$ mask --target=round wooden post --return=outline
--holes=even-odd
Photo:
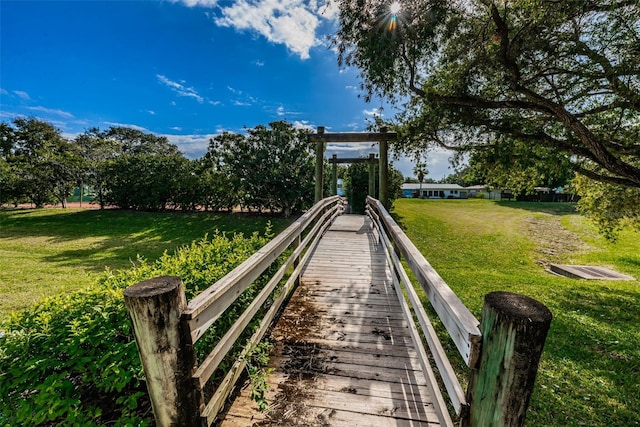
[[[186,298],[181,278],[172,276],[164,276],[143,281],[124,290],[125,304],[132,321],[134,333],[145,374],[155,420],[158,426],[201,426],[199,415],[200,397],[192,385],[191,374],[196,361],[189,337],[182,329],[180,318],[187,306]]]
[[[379,157],[379,199],[382,203],[385,208],[388,209],[390,208],[389,204],[388,191],[388,141],[384,140],[379,142],[379,151],[380,149]]]
[[[315,203],[318,203],[323,197],[323,187],[324,147],[324,142],[320,139],[316,141],[316,159],[315,182]],[[319,126],[317,130],[317,134],[320,135],[324,134],[325,127]]]
[[[368,195],[372,197],[376,197],[375,190],[375,154],[371,153],[369,154],[368,171]]]
[[[332,172],[331,191],[331,195],[337,195],[337,154],[333,154],[332,157]]]
[[[547,307],[535,300],[526,296],[505,292],[494,292],[485,296],[480,328],[482,335],[482,348],[477,369],[472,369],[467,396],[470,406],[470,415],[463,420],[462,425],[476,427],[523,426],[538,369],[538,365],[552,318],[552,314]]]

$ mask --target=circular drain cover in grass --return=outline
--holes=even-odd
[[[550,270],[557,274],[572,278],[599,280],[635,280],[634,277],[620,273],[604,267],[555,264],[550,264]]]

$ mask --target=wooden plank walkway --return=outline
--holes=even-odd
[[[250,397],[250,387],[244,385],[219,425],[225,426],[432,426],[439,424],[414,347],[395,292],[383,250],[370,226],[369,219],[358,215],[343,215],[338,218],[323,237],[305,266],[301,282],[271,334],[270,340],[276,345],[269,364],[273,371],[267,379],[269,386],[266,396],[271,408],[262,414]]]

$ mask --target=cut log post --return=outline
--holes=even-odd
[[[195,357],[189,336],[181,327],[181,316],[187,306],[186,298],[181,278],[172,276],[164,276],[143,281],[126,289],[124,293],[125,303],[133,325],[134,333],[145,375],[155,420],[158,426],[200,426],[199,407],[201,399],[192,384],[191,379],[192,370],[195,365]]]
[[[553,315],[546,306],[526,296],[504,292],[494,292],[485,296],[481,320],[482,346],[481,353],[477,367],[471,371],[467,399],[470,404],[469,415],[462,418],[461,426],[481,427],[523,426],[528,406],[533,390],[539,362]]]
[[[323,197],[323,180],[324,158],[324,143],[322,139],[318,139],[316,142],[315,155],[316,155],[315,172],[315,203],[318,203]],[[320,135],[324,134],[325,127],[319,126],[317,130],[317,134]]]

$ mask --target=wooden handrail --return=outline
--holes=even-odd
[[[134,331],[144,369],[157,426],[199,426],[212,424],[245,367],[252,350],[263,337],[286,299],[296,286],[306,260],[326,229],[343,210],[342,197],[334,196],[320,201],[272,240],[224,277],[187,303],[181,280],[176,277],[154,279],[137,284],[125,290],[125,301],[134,325]],[[192,346],[235,300],[291,246],[292,252],[265,286],[201,363],[197,366]],[[293,271],[262,318],[258,327],[246,344],[209,401],[205,402],[203,388],[214,372],[267,299],[273,293],[293,265]]]
[[[183,425],[188,427],[212,424],[245,367],[253,349],[267,332],[284,302],[296,286],[304,266],[324,232],[343,210],[342,198],[335,196],[320,201],[284,231],[243,263],[187,304],[181,279],[177,277],[161,277],[141,282],[126,289],[124,295],[146,377],[157,426]],[[452,426],[413,316],[417,318],[446,389],[463,427],[491,425],[518,427],[523,425],[539,362],[552,315],[544,305],[526,296],[495,291],[486,296],[481,325],[430,265],[391,217],[379,200],[368,197],[367,212],[378,230],[392,274],[393,283],[399,297],[406,291],[411,306],[401,297],[401,305],[442,425]],[[291,253],[276,272],[198,367],[196,363],[193,344],[248,287],[289,248]],[[399,255],[404,257],[427,294],[434,308],[470,368],[469,386],[465,395],[419,299],[402,265]],[[205,403],[203,388],[258,311],[276,290],[280,290],[242,350],[209,401]],[[283,286],[279,286],[286,274],[290,274]]]
[[[475,366],[480,353],[481,335],[478,327],[480,323],[468,309],[429,263],[393,219],[381,203],[374,198],[368,197],[367,204],[377,215],[394,244],[396,249],[401,253],[429,298],[431,304],[444,325],[465,362],[469,366]]]
[[[393,280],[400,298],[429,388],[435,398],[434,407],[443,407],[439,390],[412,317],[417,318],[452,404],[460,418],[460,427],[477,427],[490,425],[508,427],[522,427],[524,422],[546,336],[552,319],[552,314],[543,304],[526,296],[504,292],[492,292],[485,296],[481,325],[473,316],[412,243],[378,200],[367,197],[367,211],[384,244]],[[470,368],[468,389],[465,394],[413,287],[398,255],[402,254],[428,296],[433,307]],[[441,424],[450,426],[451,420],[444,413],[438,413]],[[412,315],[404,298],[403,291],[408,295],[413,310]]]
[[[369,209],[368,213],[378,231],[380,238],[386,249],[389,265],[395,272],[394,279],[394,284],[401,285],[409,298],[414,314],[420,325],[424,336],[455,411],[459,415],[466,411],[467,405],[464,391],[446,354],[423,306],[402,264],[391,243],[378,215]],[[429,362],[421,357],[421,362],[426,373],[430,372]],[[422,342],[419,336],[413,338],[416,345],[420,347]],[[407,315],[407,321],[413,324],[413,316]],[[430,381],[436,390],[438,386],[435,381]],[[403,295],[402,290],[398,290],[398,295]],[[406,304],[404,298],[400,298],[401,302]],[[432,394],[436,395],[435,390],[431,390]]]
[[[214,285],[205,290],[189,302],[183,316],[188,322],[194,344],[201,337],[203,332],[211,326],[217,319],[255,279],[261,275],[307,227],[315,218],[329,206],[336,203],[340,200],[340,196],[333,196],[322,200],[314,205],[311,209],[299,218],[286,229],[248,259],[225,276]]]

